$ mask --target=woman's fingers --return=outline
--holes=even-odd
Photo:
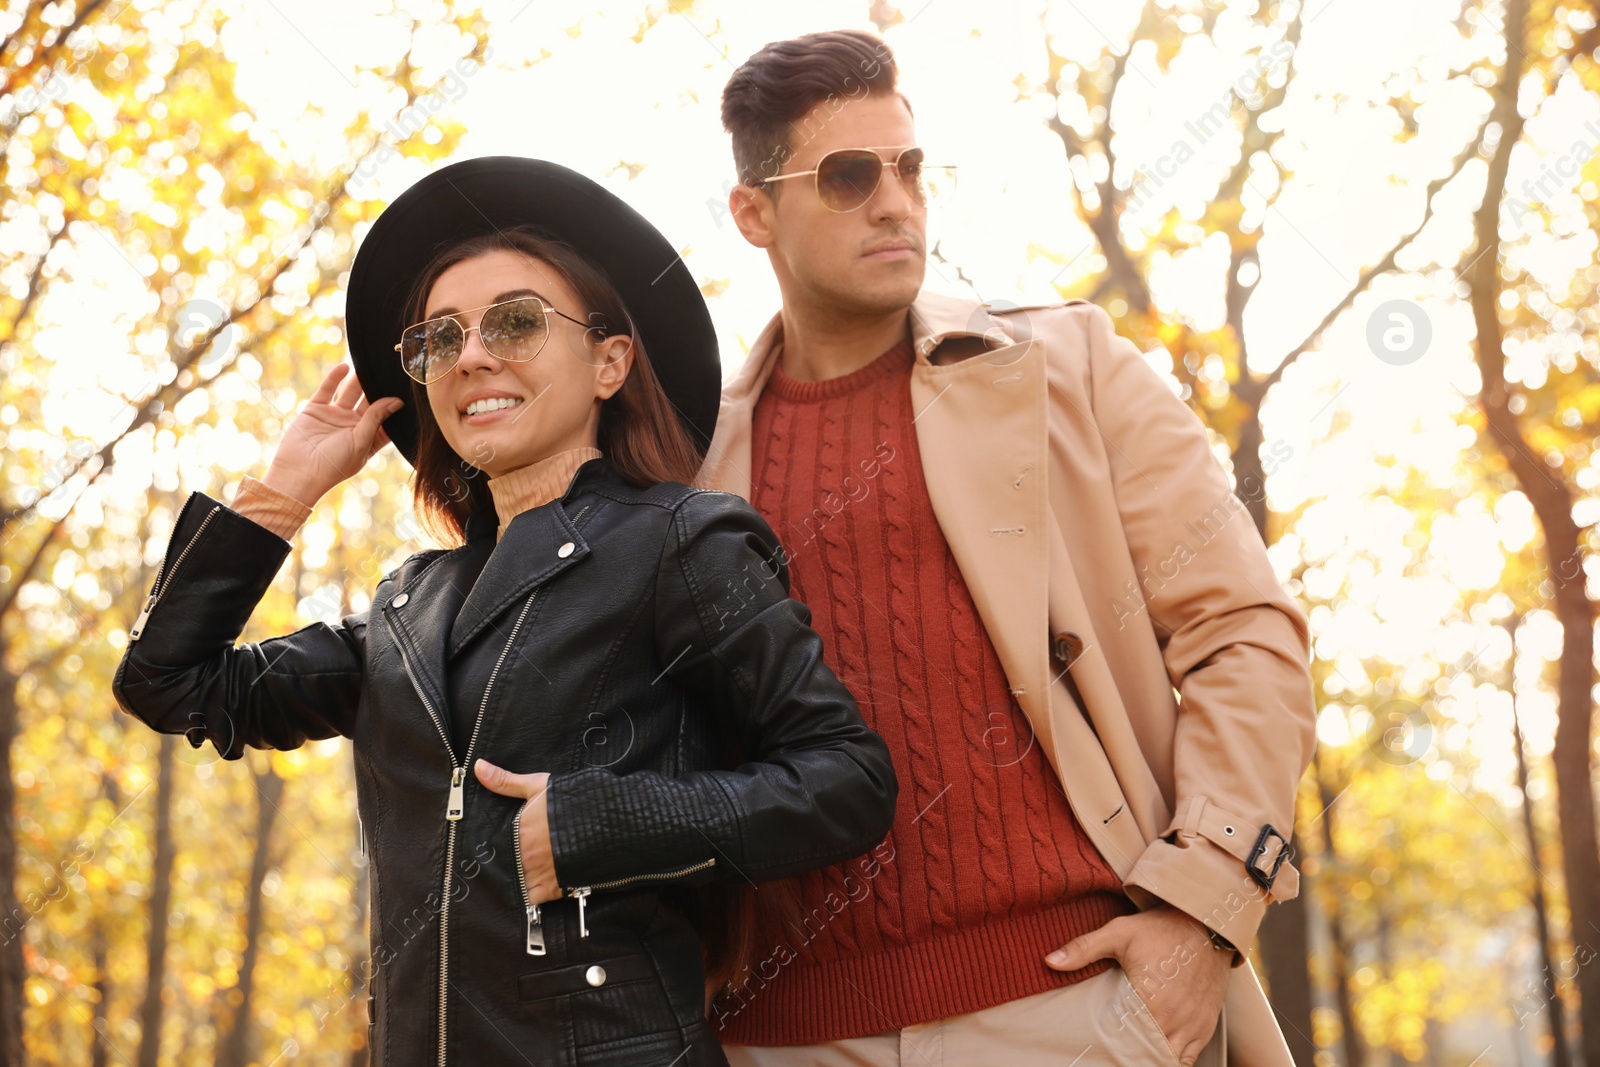
[[[341,362],[333,366],[324,376],[310,402],[315,403],[329,403],[334,399],[335,391],[350,368],[348,364]]]
[[[401,406],[401,402],[396,398],[384,398],[377,404],[364,403],[356,409],[361,417],[356,429],[357,439],[373,453],[388,443],[388,436],[383,433],[381,422]]]
[[[548,772],[538,772],[526,774],[515,774],[479,758],[474,764],[474,773],[481,783],[491,791],[505,796],[528,799],[536,798],[544,791],[546,782],[549,776]]]
[[[349,374],[340,382],[334,397],[334,403],[346,408],[353,408],[358,399],[363,395],[359,380],[355,375]]]

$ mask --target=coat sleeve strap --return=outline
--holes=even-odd
[[[1200,794],[1182,801],[1162,837],[1175,833],[1185,837],[1201,836],[1238,858],[1245,866],[1247,874],[1261,887],[1281,899],[1291,899],[1298,891],[1299,873],[1288,861],[1292,853],[1288,838],[1269,823],[1257,827],[1221,809]]]

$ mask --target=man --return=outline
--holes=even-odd
[[[785,883],[798,911],[764,890],[754,954],[709,1012],[734,1066],[796,1064],[1290,1064],[1289,1053],[1246,957],[1268,902],[1294,897],[1299,876],[1286,860],[1296,784],[1310,758],[1315,726],[1305,618],[1275,579],[1261,540],[1211,452],[1203,427],[1098,308],[1081,300],[1006,310],[924,292],[926,197],[912,115],[886,45],[867,33],[831,31],[765,46],[734,73],[722,98],[740,180],[727,205],[743,237],[768,253],[783,303],[725,392],[703,481],[750,498],[780,536],[786,567],[794,595],[808,603],[830,662],[891,748],[902,789],[891,835],[869,856]]]

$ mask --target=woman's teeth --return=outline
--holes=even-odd
[[[501,397],[476,400],[467,406],[466,415],[476,415],[512,407],[522,403],[521,398]]]

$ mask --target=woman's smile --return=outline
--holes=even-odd
[[[514,414],[519,416],[527,401],[522,397],[507,393],[476,391],[463,400],[457,407],[462,422],[471,427],[510,419]]]

